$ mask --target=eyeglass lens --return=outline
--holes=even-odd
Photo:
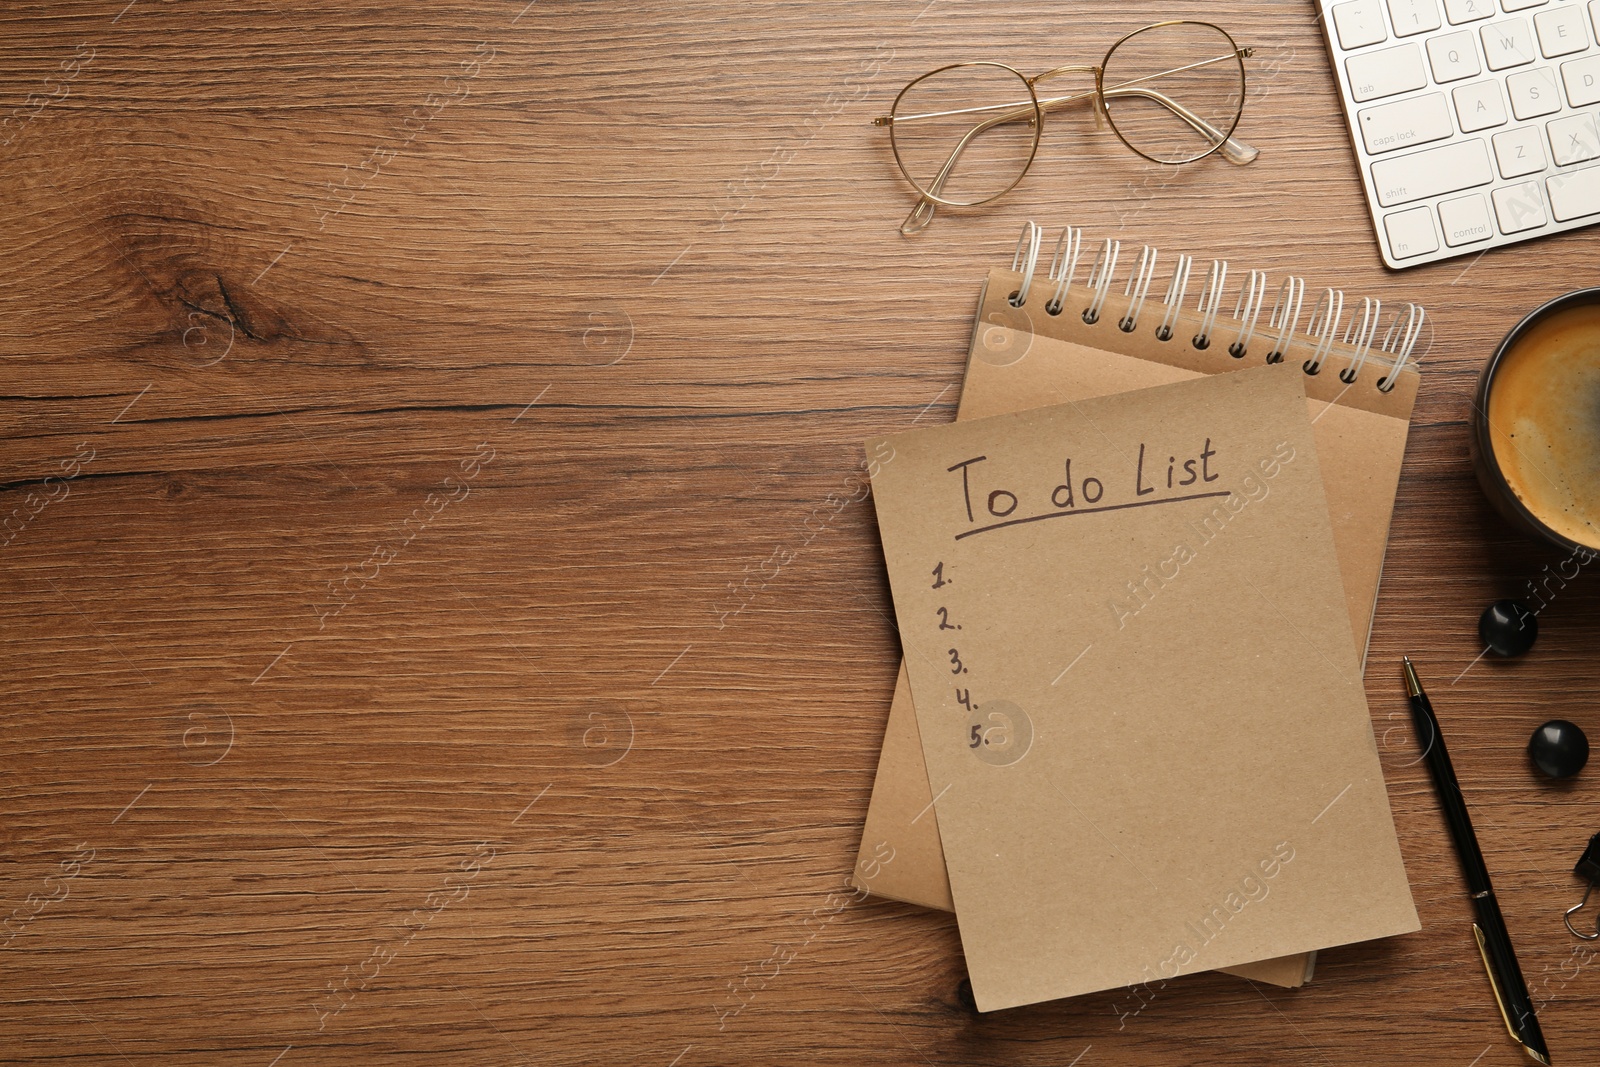
[[[1102,78],[1107,113],[1118,135],[1136,152],[1160,163],[1181,164],[1201,158],[1222,144],[1237,125],[1244,103],[1244,69],[1231,39],[1220,29],[1202,23],[1184,22],[1139,30],[1118,44],[1106,58]]]
[[[989,63],[972,63],[932,72],[907,86],[896,102],[891,129],[896,156],[904,173],[920,191],[948,204],[971,206],[993,199],[1014,186],[1028,167],[1036,147],[1040,128],[1033,93],[1026,80],[1008,67]]]

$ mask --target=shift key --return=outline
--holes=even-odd
[[[1486,143],[1482,139],[1474,138],[1396,158],[1383,159],[1372,164],[1373,183],[1380,205],[1387,207],[1433,197],[1491,183],[1494,176]]]

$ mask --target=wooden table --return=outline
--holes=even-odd
[[[1380,266],[1312,7],[1304,3],[1047,2],[670,3],[17,0],[0,17],[6,144],[0,152],[5,547],[0,901],[11,916],[0,949],[0,1060],[79,1064],[628,1064],[1418,1065],[1503,1067],[1522,1062],[1491,1004],[1450,844],[1405,722],[1396,661],[1409,651],[1430,678],[1557,1064],[1597,1063],[1600,970],[1560,926],[1583,887],[1569,871],[1597,824],[1593,774],[1561,787],[1538,781],[1520,750],[1535,725],[1559,714],[1595,729],[1597,598],[1591,575],[1554,589],[1534,655],[1475,664],[1477,614],[1560,561],[1511,534],[1480,499],[1466,459],[1469,396],[1487,352],[1524,310],[1593,279],[1594,230],[1395,275]],[[877,900],[843,907],[816,935],[801,920],[841,897],[855,854],[899,652],[871,507],[851,498],[865,437],[954,416],[977,285],[1030,218],[1191,252],[1430,308],[1434,323],[1372,647],[1369,696],[1423,933],[1323,952],[1314,983],[1290,993],[1211,973],[1185,978],[1120,1027],[1112,993],[977,1018],[958,1003],[962,959],[952,918]],[[1123,29],[1203,12],[1257,48],[1243,135],[1263,150],[1248,171],[1215,160],[1174,172],[1141,162],[1105,132],[1063,121],[1013,195],[906,240],[896,230],[911,201],[871,120],[910,77],[955,58],[995,57],[1029,70],[1096,59]]]

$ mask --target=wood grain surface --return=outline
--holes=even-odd
[[[14,0],[0,14],[0,518],[0,601],[8,647],[0,673],[0,999],[0,1060],[12,1064],[884,1065],[1510,1065],[1521,1062],[1490,1001],[1449,839],[1408,729],[1395,663],[1409,651],[1431,684],[1557,1064],[1600,1063],[1600,969],[1560,925],[1583,888],[1570,869],[1597,824],[1593,772],[1561,787],[1538,781],[1520,750],[1535,725],[1559,715],[1596,729],[1596,582],[1587,573],[1554,593],[1528,659],[1478,663],[1477,614],[1561,560],[1510,533],[1480,498],[1467,461],[1467,413],[1477,373],[1496,341],[1532,305],[1595,279],[1592,230],[1395,275],[1381,268],[1312,5],[1284,0],[822,3],[285,0]],[[852,500],[866,437],[953,417],[977,287],[1029,218],[1263,268],[1431,309],[1435,328],[1397,509],[1367,688],[1423,933],[1323,952],[1314,983],[1291,993],[1209,973],[1174,982],[1127,1020],[1106,993],[978,1018],[959,1003],[963,963],[952,917],[845,895],[900,653],[870,504]],[[1263,150],[1248,170],[1212,160],[1173,172],[1141,161],[1092,123],[1053,119],[1033,172],[1004,200],[899,236],[911,199],[872,120],[910,77],[957,58],[997,58],[1028,70],[1095,61],[1120,33],[1150,20],[1204,14],[1257,48],[1242,135]]]

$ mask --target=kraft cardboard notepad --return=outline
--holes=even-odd
[[[901,435],[867,446],[880,461],[874,492],[928,777],[950,784],[939,804],[939,831],[974,995],[987,1011],[1417,930],[1368,716],[1299,368],[1284,364]],[[1109,610],[1121,579],[1151,566],[1178,573],[1151,603]]]
[[[1051,294],[1047,287],[1019,309],[1007,300],[1024,282],[1015,271],[993,270],[980,299],[958,419],[978,418],[1260,365],[1272,346],[1271,337],[1258,334],[1245,359],[1228,351],[1239,330],[1225,317],[1208,327],[1199,311],[1184,309],[1172,336],[1186,340],[1208,331],[1217,341],[1201,349],[1191,344],[1163,342],[1154,335],[1155,320],[1135,331],[1118,330],[1114,313],[1091,325],[1075,314],[1049,314],[1041,308]],[[1370,360],[1354,381],[1345,381],[1360,356],[1355,346],[1335,344],[1323,374],[1306,378],[1308,397],[1351,620],[1358,647],[1365,649],[1378,593],[1392,507],[1419,382],[1414,366],[1406,366],[1381,390],[1376,385],[1389,368]],[[935,800],[947,783],[931,786],[923,763],[909,688],[902,668],[895,687],[862,840],[862,861],[893,852],[893,864],[870,864],[874,877],[866,878],[859,862],[852,882],[875,895],[947,911],[953,908],[938,835]],[[1227,972],[1288,988],[1310,980],[1315,954],[1228,967]],[[1073,285],[1063,294],[1062,309],[1087,306],[1093,299],[1090,289]],[[1290,356],[1308,357],[1315,348],[1309,339],[1295,334]]]

